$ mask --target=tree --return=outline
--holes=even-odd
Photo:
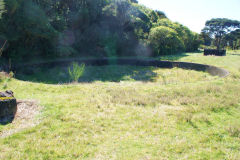
[[[170,21],[169,19],[165,18],[161,19],[159,19],[157,23],[154,23],[154,24],[155,27],[159,26],[163,26],[168,27],[172,29],[177,32],[177,35],[179,39],[180,39],[183,44],[183,50],[181,51],[185,51],[190,52],[198,50],[199,46],[200,46],[201,42],[200,38],[198,34],[191,31],[186,27],[178,23]]]
[[[203,41],[202,45],[203,44],[206,46],[210,46],[212,41],[212,39],[210,35],[208,34],[210,33],[207,33],[201,32],[200,37]]]
[[[163,12],[153,10],[137,3],[139,0],[0,0],[0,15],[3,15],[0,19],[0,48],[4,45],[3,57],[18,61],[35,58],[50,58],[80,56],[132,56],[136,55],[136,48],[139,46],[145,46],[149,48],[147,45],[149,40],[154,48],[162,54],[174,53],[180,51],[191,51],[196,49],[198,45],[198,36],[182,25],[170,21]],[[165,43],[162,43],[165,52],[159,50],[158,42],[154,41],[153,37],[158,35],[157,32],[163,37],[165,36]],[[165,26],[166,33],[158,30],[155,35],[154,27]],[[6,44],[4,40],[8,40]]]
[[[226,35],[225,34],[224,41],[224,45],[227,46],[231,47],[232,50],[235,50],[239,48],[240,46],[240,29],[239,29],[237,30],[236,30]]]
[[[23,0],[5,0],[6,12],[2,15],[2,19],[0,21],[0,35],[5,38],[8,42],[9,46],[7,50],[3,55],[6,53],[8,58],[20,58],[25,56],[30,58],[30,55],[35,56],[40,52],[45,56],[47,56],[53,53],[50,46],[54,46],[53,42],[57,39],[57,33],[50,23],[48,17],[41,7],[31,0],[27,1]]]
[[[156,56],[161,55],[173,54],[184,50],[184,45],[180,38],[178,36],[177,32],[174,30],[168,27],[162,26],[161,26],[151,29],[149,36],[149,42],[150,44],[153,49]]]
[[[5,10],[5,5],[4,0],[0,0],[0,19]]]
[[[217,19],[212,19],[206,22],[205,27],[202,31],[203,33],[208,34],[213,38],[214,38],[215,42],[216,43],[214,43],[217,48],[217,50],[220,50],[222,48],[222,44],[223,38],[226,34],[231,33],[231,32],[237,30],[235,29],[240,29],[240,21],[227,19],[225,18],[215,18]]]
[[[7,40],[3,37],[0,35],[0,58],[2,54],[2,53],[7,42]],[[0,0],[0,20],[2,17],[2,15],[5,11],[5,5],[4,0]]]

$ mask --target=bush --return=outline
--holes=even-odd
[[[69,67],[69,74],[72,81],[73,79],[73,82],[78,82],[79,78],[83,75],[85,68],[85,64],[81,64],[81,66],[79,66],[77,62],[73,62],[72,65],[72,67]]]
[[[168,27],[162,26],[161,26],[151,29],[149,36],[149,42],[154,51],[154,55],[156,56],[161,55],[165,55],[174,54],[177,52],[183,51],[184,49],[184,45],[183,43],[178,36],[177,32],[172,29]]]

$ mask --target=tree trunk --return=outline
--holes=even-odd
[[[216,47],[217,45],[217,50],[220,50],[221,44],[221,38],[217,38],[217,42]]]

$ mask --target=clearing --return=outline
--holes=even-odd
[[[167,60],[193,62],[212,65],[226,69],[231,73],[226,79],[213,77],[205,73],[174,68],[173,70],[144,67],[115,66],[99,68],[91,67],[86,68],[87,74],[82,77],[82,82],[78,84],[59,85],[59,77],[65,77],[66,71],[56,68],[46,73],[41,70],[34,75],[28,76],[20,75],[16,77],[23,80],[14,79],[1,81],[1,90],[9,89],[14,91],[17,99],[24,100],[37,100],[43,108],[36,118],[41,120],[38,124],[25,129],[0,139],[0,159],[104,159],[137,159],[223,159],[236,160],[240,159],[240,51],[236,52],[228,52],[227,57],[202,56],[202,53],[188,53],[181,55],[161,57],[161,60]],[[0,132],[5,132],[13,128],[15,124],[0,125]],[[55,77],[47,76],[52,73],[57,73]],[[69,81],[65,79],[63,83]]]

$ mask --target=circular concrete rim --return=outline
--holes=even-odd
[[[208,72],[209,74],[213,76],[217,76],[221,78],[227,77],[230,73],[226,70],[221,68],[209,65],[195,63],[185,62],[174,62],[170,61],[150,60],[139,59],[123,58],[93,58],[91,59],[77,59],[59,60],[44,62],[28,64],[18,65],[13,66],[13,70],[16,71],[29,67],[48,67],[50,68],[58,66],[65,66],[69,65],[73,62],[78,62],[79,64],[84,63],[86,64],[84,65],[102,66],[109,65],[123,65],[142,66],[149,66],[161,68],[173,68],[175,67],[185,69]]]

